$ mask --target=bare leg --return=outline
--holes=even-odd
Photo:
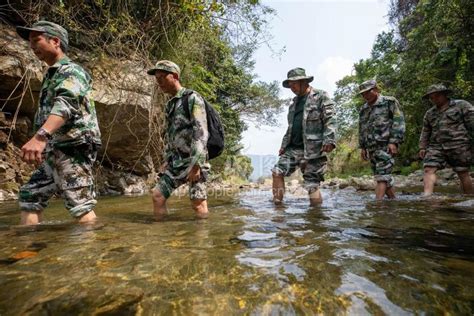
[[[209,214],[207,204],[207,200],[199,199],[194,199],[196,200],[191,200],[192,207],[195,212],[197,218],[202,219],[208,218]]]
[[[321,204],[323,200],[322,197],[321,192],[318,187],[318,189],[313,192],[309,194],[310,205],[313,206],[317,206]]]
[[[272,188],[273,196],[273,200],[275,204],[281,204],[284,196],[285,189],[284,176],[280,175],[273,174],[273,183]]]
[[[155,218],[158,221],[163,220],[164,216],[167,214],[166,199],[161,193],[159,190],[155,189],[152,192],[153,210]]]
[[[457,173],[460,180],[461,188],[464,194],[473,194],[473,188],[472,181],[470,176],[469,171],[462,171]]]
[[[20,224],[23,225],[34,225],[39,224],[42,220],[42,212],[34,212],[22,211],[21,214],[21,220]]]
[[[429,196],[433,194],[434,188],[436,181],[436,174],[437,168],[435,167],[425,167],[424,170],[423,183],[424,181],[424,196]]]
[[[383,181],[378,181],[376,185],[375,192],[376,196],[376,200],[383,200],[384,197],[386,193],[387,189],[387,182]]]
[[[385,192],[386,196],[390,199],[394,199],[396,198],[395,193],[394,187],[393,186],[391,187],[387,187]]]
[[[78,222],[81,223],[89,223],[94,221],[98,218],[93,210],[87,213],[78,218]]]

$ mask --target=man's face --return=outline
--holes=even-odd
[[[369,90],[364,92],[361,94],[364,99],[368,104],[372,104],[377,100],[379,93],[377,89],[375,88]]]
[[[156,82],[157,82],[160,88],[163,92],[172,94],[174,92],[175,82],[175,75],[172,73],[164,71],[158,70],[155,73]]]
[[[307,82],[303,80],[297,80],[295,81],[288,81],[288,85],[291,90],[295,95],[300,96],[304,95],[308,87],[309,86]]]
[[[42,61],[46,61],[57,54],[57,49],[59,48],[60,42],[58,38],[46,38],[42,32],[31,31],[29,35],[30,48],[31,48],[36,56]]]
[[[441,106],[447,103],[449,99],[448,98],[443,92],[436,92],[429,94],[429,96],[428,96],[431,103],[438,106]]]

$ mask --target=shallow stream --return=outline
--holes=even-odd
[[[132,314],[151,315],[155,314],[212,315],[255,314],[275,315],[310,314],[453,314],[473,315],[474,308],[474,202],[455,194],[440,195],[432,200],[421,200],[419,193],[404,193],[397,201],[373,202],[373,192],[357,192],[349,190],[323,190],[325,201],[321,207],[310,208],[305,197],[288,197],[284,206],[276,207],[270,202],[270,191],[247,191],[209,199],[211,214],[208,220],[195,220],[187,198],[171,198],[170,214],[164,222],[152,222],[150,196],[101,198],[96,210],[101,221],[89,226],[72,223],[60,200],[55,200],[45,213],[46,223],[30,228],[17,227],[19,215],[16,203],[0,203],[0,315],[39,314]]]

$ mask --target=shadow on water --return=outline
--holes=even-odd
[[[210,199],[211,215],[208,220],[196,220],[188,199],[173,197],[169,204],[170,215],[162,222],[152,221],[150,197],[118,197],[101,199],[97,211],[101,219],[93,225],[79,225],[70,220],[60,201],[54,201],[46,213],[47,222],[35,227],[18,227],[18,212],[14,203],[0,204],[0,315],[77,313],[90,314],[285,314],[473,314],[474,303],[474,205],[473,201],[453,194],[422,201],[418,193],[402,194],[397,201],[374,202],[372,193],[347,190],[323,191],[325,201],[320,207],[310,208],[305,197],[288,196],[283,205],[277,207],[272,204],[270,191],[248,191]]]

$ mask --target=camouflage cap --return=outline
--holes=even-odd
[[[304,69],[302,68],[295,68],[290,70],[287,74],[287,79],[283,81],[283,83],[282,84],[284,88],[289,88],[289,81],[292,81],[305,80],[308,82],[312,82],[314,78],[313,76],[307,76]]]
[[[361,94],[374,88],[378,88],[376,80],[372,80],[374,79],[365,81],[359,85],[359,92],[357,93]]]
[[[55,23],[47,21],[39,21],[35,23],[31,28],[18,26],[16,28],[17,33],[25,40],[29,40],[29,35],[31,31],[35,31],[45,33],[54,37],[58,37],[65,47],[68,47],[68,33],[66,29],[59,25]]]
[[[453,91],[445,86],[446,85],[440,84],[434,84],[430,86],[429,86],[426,93],[422,96],[423,99],[427,99],[428,98],[430,94],[437,92],[443,92],[446,94],[448,94],[452,92]]]
[[[171,61],[167,60],[161,60],[156,63],[155,67],[152,68],[147,71],[147,74],[151,75],[155,75],[156,71],[160,70],[168,72],[178,74],[176,75],[180,76],[180,71],[181,71],[178,65]]]

